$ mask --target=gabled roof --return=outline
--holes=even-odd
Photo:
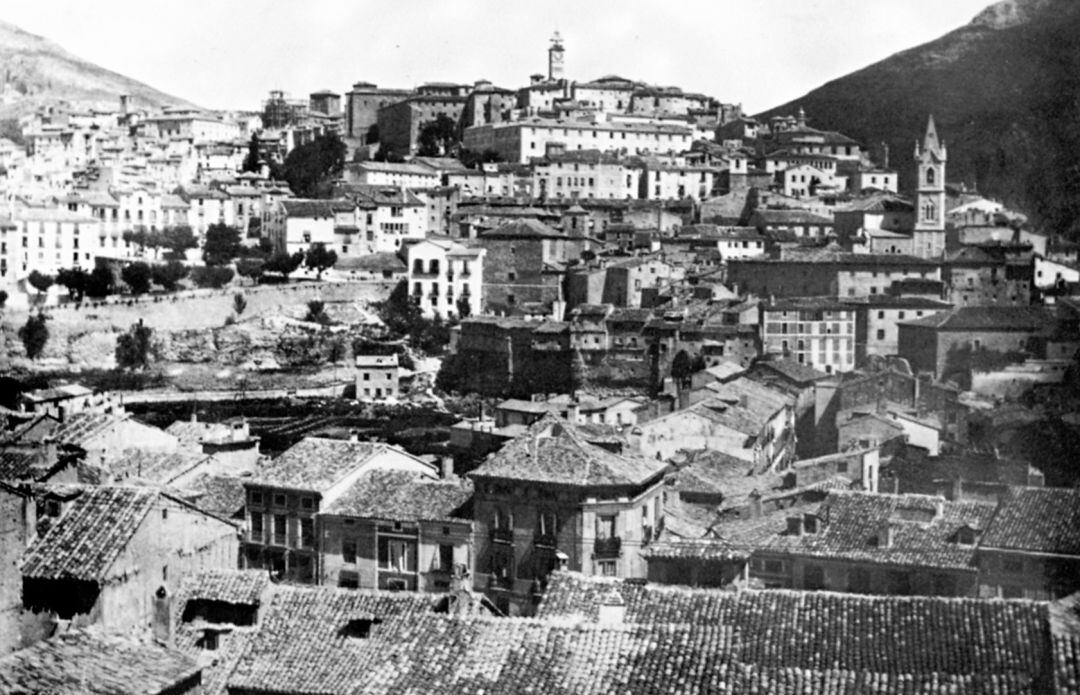
[[[323,511],[327,514],[403,522],[463,520],[462,509],[472,497],[472,482],[460,479],[444,480],[418,476],[412,473],[397,471],[373,471],[363,476]]]
[[[669,673],[681,673],[704,648],[718,658],[734,649],[732,675],[716,692],[899,693],[917,683],[918,692],[935,693],[992,691],[1002,693],[1032,692],[1036,683],[1050,683],[1054,667],[1047,606],[1038,602],[953,598],[882,596],[788,591],[727,591],[658,586],[555,572],[537,611],[539,619],[567,621],[596,618],[601,601],[613,593],[625,604],[624,627],[679,625],[701,626],[705,631],[722,624],[736,637],[727,647],[715,642],[707,647],[688,633],[682,659],[668,662]],[[718,665],[676,682],[692,684],[691,693]]]
[[[106,578],[113,562],[117,559],[161,494],[158,490],[146,488],[111,487],[89,487],[73,501],[70,509],[42,536],[31,545],[23,559],[22,576],[40,579],[77,579],[101,582]]]
[[[222,602],[241,605],[258,606],[270,583],[269,574],[264,570],[236,570],[208,569],[185,576],[181,592],[188,600],[193,599]]]
[[[279,201],[284,209],[286,216],[293,218],[333,218],[335,211],[335,207],[331,201],[327,200],[301,199],[286,199]]]
[[[1043,306],[967,306],[937,313],[923,318],[900,322],[903,325],[935,328],[941,331],[1030,331],[1050,330],[1056,324],[1057,316],[1052,308]]]
[[[667,467],[662,462],[643,458],[617,455],[588,442],[569,423],[549,415],[530,426],[527,431],[504,446],[471,473],[473,477],[496,478],[584,487],[638,486],[660,476]]]
[[[523,219],[506,222],[493,229],[482,232],[479,236],[483,238],[567,238],[566,234],[551,227],[534,218],[523,218]]]
[[[1068,488],[1011,488],[1004,497],[982,540],[982,546],[1014,550],[1072,555],[1080,555],[1080,490]]]
[[[961,528],[986,529],[995,509],[993,504],[965,501],[948,501],[943,498],[912,494],[875,494],[852,491],[833,491],[821,505],[817,515],[827,521],[816,533],[776,536],[766,546],[769,551],[780,551],[807,556],[900,566],[911,566],[974,571],[975,544],[963,545],[956,542],[956,534]],[[886,545],[882,537],[885,525],[891,529],[892,542]]]
[[[173,649],[123,636],[107,634],[99,630],[83,628],[60,634],[24,649],[0,658],[0,691],[15,694],[48,693],[54,695],[142,695],[147,693],[186,692],[197,685],[201,667],[196,660]]]
[[[375,442],[357,442],[319,437],[306,437],[276,458],[262,464],[247,482],[253,484],[304,490],[322,491],[330,487],[380,453],[397,449],[386,444]]]

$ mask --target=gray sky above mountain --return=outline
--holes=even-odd
[[[258,108],[269,89],[280,88],[298,98],[325,87],[343,93],[357,80],[386,86],[410,87],[426,81],[470,82],[484,77],[505,88],[522,86],[533,72],[545,72],[548,39],[557,28],[565,39],[567,77],[586,81],[609,73],[706,93],[725,101],[741,102],[751,114],[790,100],[825,82],[939,36],[970,21],[991,0],[708,0],[665,4],[643,0],[550,0],[542,4],[511,0],[407,0],[377,3],[361,0],[6,0],[0,4],[0,19],[52,40],[82,58],[210,108]]]

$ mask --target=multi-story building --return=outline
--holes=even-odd
[[[126,251],[126,245],[117,238],[112,239],[102,235],[100,220],[59,207],[24,207],[16,209],[14,219],[0,220],[0,283],[8,288],[9,294],[14,297],[13,288],[35,270],[53,276],[59,269],[77,267],[89,270],[94,267],[94,258],[99,255],[110,255],[114,241],[118,251]]]
[[[693,140],[693,130],[688,126],[601,122],[576,122],[534,118],[526,121],[466,127],[463,134],[463,146],[474,151],[494,150],[508,162],[527,163],[530,159],[545,153],[548,142],[561,143],[568,151],[581,150],[619,151],[630,154],[675,154],[689,150]]]
[[[561,272],[553,272],[552,265],[565,262],[567,235],[530,217],[519,221],[508,222],[480,234],[477,244],[488,251],[483,266],[483,304],[490,310],[500,306],[505,312],[523,302],[550,302],[562,298]]]
[[[354,436],[348,440],[307,437],[274,459],[259,467],[253,477],[244,479],[246,500],[247,526],[242,543],[241,562],[243,568],[267,569],[283,579],[300,583],[317,583],[322,575],[319,566],[321,539],[316,532],[316,517],[351,489],[362,476],[373,471],[402,471],[419,476],[435,477],[435,471],[430,465],[395,446],[372,442],[359,442]]]
[[[412,296],[426,316],[446,319],[455,316],[484,313],[483,284],[486,250],[482,248],[469,248],[449,240],[430,238],[409,246],[407,250],[408,285]]]
[[[544,156],[532,161],[532,185],[537,197],[544,199],[590,199],[594,198],[629,199],[637,196],[641,174],[640,170],[629,166],[629,162],[610,154],[603,153],[598,150],[567,151],[561,144],[550,143]]]
[[[441,184],[441,177],[438,171],[422,164],[367,161],[350,164],[345,169],[344,176],[347,183],[353,184],[418,188],[437,186]]]
[[[562,564],[577,571],[603,576],[645,577],[646,568],[640,552],[664,526],[663,477],[666,466],[659,461],[615,454],[587,442],[571,424],[550,415],[536,423],[469,474],[475,485],[473,503],[476,543],[473,578],[477,590],[484,590],[497,606],[513,614],[531,614],[550,573]]]
[[[348,137],[359,141],[361,145],[370,145],[378,142],[378,113],[381,108],[403,101],[415,93],[411,90],[405,89],[379,88],[374,84],[366,82],[356,82],[345,97],[345,132]]]
[[[468,503],[472,496],[472,484],[455,477],[441,479],[408,471],[385,470],[366,473],[318,514],[320,548],[319,583],[340,587],[402,591],[447,592],[456,568],[468,568],[472,556],[473,526],[468,513]]]
[[[720,186],[720,180],[723,170],[718,167],[689,164],[684,161],[677,163],[666,162],[656,158],[642,158],[639,162],[640,167],[639,198],[652,200],[681,199],[689,198],[700,201],[713,196]]]
[[[462,89],[455,85],[446,90],[434,88],[427,92],[423,86],[418,90],[418,94],[378,109],[377,124],[381,148],[403,155],[415,154],[419,144],[418,140],[421,128],[426,124],[434,122],[441,116],[447,118],[456,125],[461,117],[466,105],[466,97],[459,93]],[[454,93],[438,93],[445,91]]]
[[[763,296],[789,297],[826,295],[840,298],[889,294],[895,283],[906,280],[941,280],[941,265],[935,261],[898,254],[855,254],[823,249],[776,259],[736,259],[728,263],[728,281],[739,285],[740,290]]]
[[[842,298],[840,301],[854,310],[856,318],[856,363],[862,365],[869,355],[885,356],[898,354],[898,323],[911,319],[917,319],[951,309],[952,304],[932,298],[879,295],[857,298]]]
[[[381,399],[399,396],[401,371],[397,354],[389,355],[355,355],[356,374],[355,381],[355,398],[360,399]]]
[[[423,239],[428,231],[426,203],[413,192],[401,187],[351,184],[340,188],[339,193],[353,201],[358,208],[356,224],[357,234],[349,251],[359,254],[388,253],[398,253],[404,244],[410,241]]]
[[[1034,280],[1034,260],[1029,253],[1009,254],[1006,247],[991,245],[978,246],[966,246],[946,255],[942,264],[943,278],[950,300],[958,306],[1011,305],[1025,306],[1030,305]]]
[[[764,353],[779,354],[829,374],[855,370],[856,363],[856,312],[853,307],[831,297],[805,297],[773,300],[762,305],[761,338]]]

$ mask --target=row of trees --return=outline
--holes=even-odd
[[[115,351],[116,364],[122,369],[143,369],[149,366],[152,350],[152,329],[146,326],[141,321],[132,325],[127,332],[118,336]],[[50,337],[46,314],[40,313],[29,316],[26,323],[19,329],[18,334],[27,355],[31,359],[37,359],[42,355]]]

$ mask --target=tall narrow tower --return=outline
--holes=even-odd
[[[548,66],[549,70],[548,75],[549,80],[554,81],[562,79],[564,72],[564,49],[561,36],[557,30],[551,40],[551,45],[548,51]]]
[[[945,184],[947,152],[944,142],[939,140],[932,115],[928,119],[927,129],[921,147],[917,142],[915,148],[915,160],[917,180],[917,190],[915,211],[916,219],[913,235],[914,253],[920,257],[929,258],[940,257],[945,251]]]

